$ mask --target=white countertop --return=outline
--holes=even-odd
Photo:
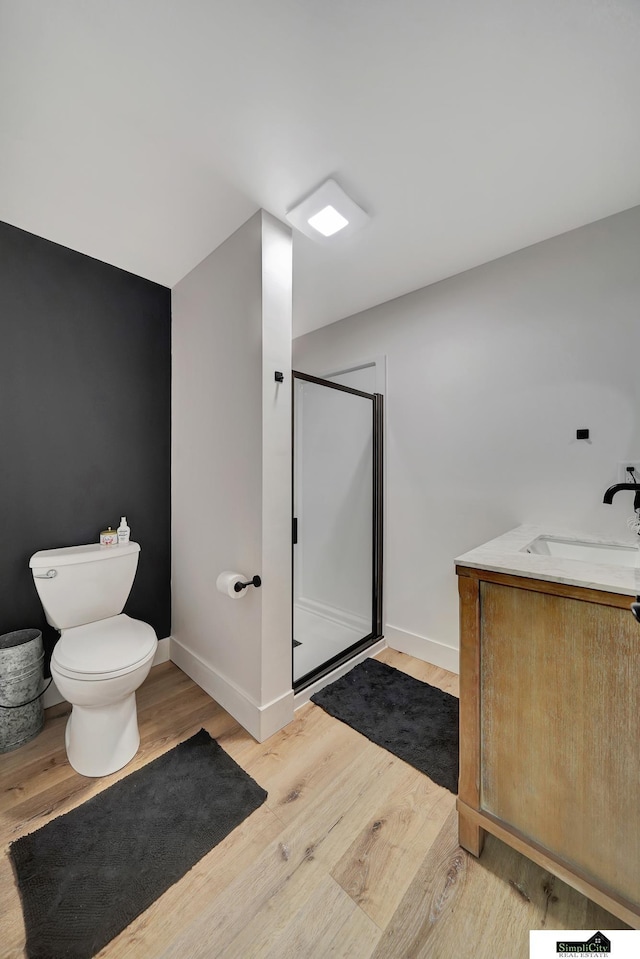
[[[579,542],[597,544],[634,545],[628,540],[614,540],[570,530],[532,525],[522,525],[456,558],[457,565],[611,592],[633,596],[640,595],[640,550],[639,564],[636,568],[617,566],[536,554],[526,552],[526,547],[539,536],[546,536]]]

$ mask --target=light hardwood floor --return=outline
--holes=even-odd
[[[622,922],[490,836],[479,862],[458,847],[454,796],[311,703],[299,709],[294,722],[262,744],[257,744],[235,721],[170,662],[155,668],[137,695],[142,744],[136,759],[123,771],[101,780],[88,780],[75,773],[67,763],[63,743],[67,706],[52,707],[42,734],[31,743],[0,758],[0,957],[14,959],[24,956],[24,931],[19,897],[7,853],[7,844],[72,808],[204,727],[268,793],[268,801],[98,954],[103,959],[320,959],[324,958],[377,959],[527,959],[529,929],[626,929]],[[457,695],[457,676],[387,649],[377,658]]]

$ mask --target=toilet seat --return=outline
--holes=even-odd
[[[122,614],[104,620],[74,627],[64,631],[54,648],[51,662],[58,672],[70,678],[88,681],[115,678],[132,671],[154,654],[157,646],[156,633],[150,625]]]

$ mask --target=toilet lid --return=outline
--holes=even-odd
[[[66,672],[96,675],[128,670],[142,661],[156,648],[157,640],[155,632],[149,624],[133,619],[124,613],[98,622],[75,627],[65,630],[55,646],[52,658],[56,665]]]

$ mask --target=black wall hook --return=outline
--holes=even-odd
[[[260,587],[261,585],[261,580],[260,576],[256,574],[251,580],[245,583],[241,583],[237,582],[234,585],[234,592],[241,592],[241,590],[249,586]]]

